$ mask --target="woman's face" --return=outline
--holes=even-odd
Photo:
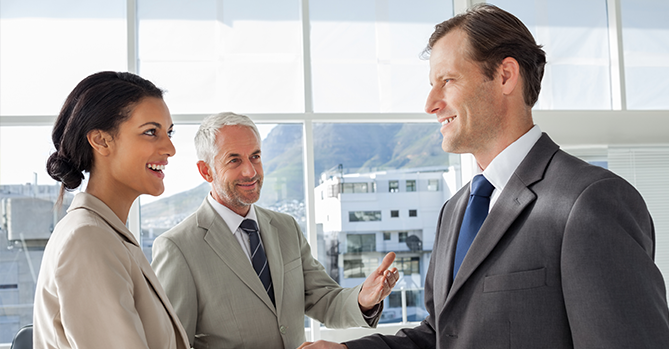
[[[112,142],[109,170],[114,187],[118,194],[122,195],[127,194],[135,197],[141,194],[160,195],[164,190],[163,180],[164,176],[163,170],[168,163],[168,158],[175,154],[175,149],[170,139],[173,128],[172,120],[168,108],[161,98],[148,97],[140,101],[133,110],[130,117],[120,125],[119,129]]]

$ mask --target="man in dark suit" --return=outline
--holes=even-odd
[[[374,335],[344,344],[352,348],[669,348],[669,317],[664,279],[654,263],[655,241],[653,224],[643,199],[629,183],[605,169],[590,165],[565,153],[532,122],[531,108],[537,102],[546,55],[521,21],[511,14],[491,5],[480,5],[437,26],[429,42],[431,90],[426,103],[426,111],[437,116],[444,137],[442,147],[449,153],[473,153],[482,176],[475,176],[474,185],[466,185],[445,204],[441,213],[425,285],[426,308],[430,315],[416,328],[402,330],[395,336]],[[478,200],[486,201],[481,220],[471,236],[472,216],[479,214]],[[336,348],[344,345],[319,341],[306,348]],[[486,194],[469,194],[483,186],[490,187]],[[472,240],[470,247],[464,240]]]

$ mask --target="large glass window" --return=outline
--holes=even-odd
[[[669,46],[669,22],[666,17],[669,12],[669,2],[662,0],[621,0],[621,12],[623,31],[623,41],[627,98],[627,105],[629,109],[659,110],[669,108]]]
[[[398,285],[402,285],[422,295],[426,268],[433,245],[439,209],[459,187],[458,179],[460,171],[459,156],[448,154],[441,149],[442,137],[437,123],[419,124],[413,123],[379,124],[316,123],[314,127],[315,177],[321,179],[317,185],[316,193],[324,191],[330,186],[341,183],[373,181],[381,187],[375,193],[341,193],[328,197],[316,195],[315,210],[316,219],[319,229],[319,245],[328,246],[329,253],[319,254],[319,259],[330,275],[339,276],[338,281],[345,287],[355,286],[361,282],[365,268],[375,269],[378,265],[369,266],[371,260],[381,260],[387,252],[394,251],[397,255],[396,264],[402,275]],[[383,319],[388,322],[401,321],[401,309],[393,309]],[[414,317],[425,316],[425,312],[412,309]],[[421,210],[421,219],[416,219],[418,211]],[[410,190],[402,190],[404,182]]]
[[[55,208],[55,203],[60,191],[60,186],[46,174],[45,161],[53,149],[50,139],[51,127],[0,126],[0,343],[10,343],[15,333],[23,326],[32,322],[34,293],[44,248],[56,223],[64,216],[73,196],[70,192],[66,195],[62,206]]]
[[[300,19],[300,2],[292,0],[212,0],[198,1],[176,0],[169,1],[153,0],[138,0],[139,31],[139,55],[140,71],[143,76],[169,91],[165,100],[173,113],[213,113],[223,111],[231,111],[243,113],[280,113],[304,111],[304,86],[302,51],[302,29]]]
[[[93,0],[89,1],[67,0],[22,0],[20,1],[0,1],[0,105],[0,115],[53,115],[58,113],[67,95],[81,79],[93,73],[104,70],[127,70],[126,19],[126,0]]]
[[[576,109],[580,110],[595,109],[611,109],[610,69],[607,9],[605,0],[565,0],[561,1],[539,0],[493,0],[489,2],[511,12],[524,22],[538,43],[544,46],[548,62],[545,69],[541,93],[535,109]]]
[[[131,216],[130,226],[141,226],[141,242],[149,259],[153,239],[198,208],[210,187],[197,173],[192,138],[198,124],[206,115],[228,110],[249,114],[262,123],[265,182],[259,205],[293,215],[304,230],[314,222],[312,246],[330,275],[346,287],[358,285],[388,251],[396,251],[404,274],[385,306],[382,322],[402,321],[401,300],[410,305],[406,312],[408,321],[424,319],[422,283],[432,249],[439,207],[469,178],[470,164],[441,150],[437,123],[411,124],[435,119],[421,112],[429,89],[427,60],[418,59],[434,27],[471,1],[307,0],[310,22],[301,23],[302,0],[204,0],[200,1],[112,0],[1,0],[0,5],[0,313],[0,343],[9,343],[19,327],[32,322],[33,295],[46,237],[70,202],[73,192],[67,196],[61,209],[52,209],[59,187],[46,173],[44,166],[51,149],[50,128],[67,94],[84,77],[101,70],[133,70],[167,91],[165,98],[175,121],[177,153],[166,169],[165,193],[159,197],[140,197],[140,214]],[[663,0],[621,0],[626,105],[634,113],[612,111],[608,10],[607,0],[502,0],[489,1],[520,16],[547,51],[549,62],[534,119],[564,148],[624,176],[641,191],[654,218],[656,233],[656,262],[669,282],[669,212],[665,179],[669,139],[654,136],[664,127],[669,107],[668,4]],[[578,109],[578,129],[541,121],[573,113],[569,109]],[[348,235],[375,236],[359,244],[374,251],[349,253],[346,248]],[[379,211],[379,221],[349,222],[349,211]],[[314,154],[314,171],[305,175],[317,188],[306,188],[303,154]],[[399,181],[400,192],[389,194],[390,180]],[[314,202],[305,208],[307,190],[315,190]],[[420,210],[420,217],[408,219],[409,210]],[[624,139],[625,147],[602,141]],[[315,212],[315,221],[308,224],[306,212]],[[602,122],[609,117],[621,121],[621,112],[626,122]]]
[[[386,0],[350,0],[340,1],[314,0],[309,2],[311,24],[310,28],[314,110],[318,112],[421,112],[429,87],[427,81],[429,68],[427,61],[417,59],[425,47],[435,24],[452,16],[452,2],[435,0],[414,1]]]
[[[425,310],[423,289],[400,289],[392,292],[385,301],[386,306],[384,309],[380,323],[393,323],[403,321],[402,311],[403,305],[406,307],[406,320],[408,321],[415,322],[423,320],[427,315],[427,311]]]

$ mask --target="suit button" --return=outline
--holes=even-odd
[[[286,330],[285,326],[281,325],[279,331],[280,329],[280,333],[285,335],[286,334]]]

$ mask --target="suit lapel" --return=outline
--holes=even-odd
[[[542,179],[546,168],[555,153],[559,148],[547,135],[543,134],[511,177],[509,181],[481,227],[466,256],[455,279],[447,298],[446,304],[484,261],[520,214],[537,198],[530,186]],[[448,244],[450,253],[448,256],[451,270],[460,227],[470,192],[466,189],[467,195],[462,197],[455,212],[458,217],[451,225],[452,233]],[[464,203],[465,208],[460,207]]]
[[[444,291],[447,292],[453,287],[453,280],[452,275],[454,267],[454,259],[456,251],[458,237],[465,211],[467,206],[470,193],[469,183],[465,188],[463,188],[462,194],[455,203],[455,206],[452,212],[453,217],[451,219],[448,225],[440,232],[441,236],[447,237],[447,243],[448,248],[446,252],[446,257],[447,265],[445,269],[450,273],[446,279],[446,287]],[[455,232],[449,234],[448,232]]]
[[[72,206],[68,211],[75,209],[82,208],[90,210],[94,212],[101,218],[108,223],[111,228],[120,236],[128,251],[132,256],[136,263],[140,268],[144,277],[165,308],[174,326],[175,332],[177,336],[177,348],[185,348],[184,343],[187,343],[187,335],[181,325],[180,327],[180,321],[175,313],[167,296],[149,263],[142,251],[134,236],[106,204],[90,194],[85,193],[81,193],[76,196]]]
[[[129,250],[140,267],[141,271],[156,295],[157,295],[168,313],[173,324],[174,329],[177,336],[177,348],[185,348],[182,343],[186,343],[188,337],[178,317],[174,311],[168,298],[158,279],[140,248],[133,248]]]
[[[495,247],[499,241],[506,233],[511,225],[529,204],[536,199],[536,195],[519,181],[516,178],[512,177],[495,205],[481,227],[466,256],[453,283],[451,293],[455,293],[485,259]]]
[[[276,312],[261,282],[243,250],[227,225],[206,199],[196,213],[196,220],[199,227],[207,231],[204,236],[205,241],[219,257],[253,293],[266,303],[271,310]]]
[[[280,245],[279,229],[272,224],[271,218],[264,209],[254,206],[256,209],[256,216],[258,220],[260,233],[270,269],[274,291],[277,314],[281,312],[281,308],[284,287],[283,283],[284,281],[283,274],[284,276],[283,261]],[[267,301],[271,306],[271,302],[267,296]]]

